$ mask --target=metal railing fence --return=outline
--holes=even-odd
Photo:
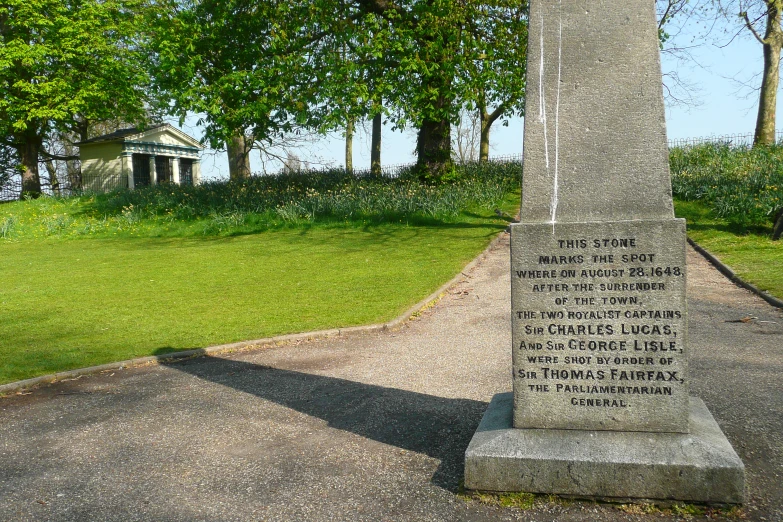
[[[54,183],[46,173],[40,173],[42,192],[47,195],[70,196],[84,191],[95,192],[107,192],[128,187],[127,176],[87,176],[80,174],[70,179],[56,179]],[[4,181],[0,179],[0,202],[12,201],[20,199],[21,189],[21,175],[15,175]],[[382,166],[380,175],[393,178],[397,177],[406,170],[414,167],[415,163],[406,163]],[[519,162],[522,158],[521,154],[489,157],[491,162],[498,163]],[[374,175],[370,168],[366,169],[353,169],[352,174],[357,177],[365,177]],[[318,169],[301,169],[302,173],[326,172],[340,169],[340,167],[324,168]],[[478,164],[477,161],[465,163],[465,165]],[[285,172],[281,170],[279,174]]]
[[[394,178],[399,177],[401,173],[414,167],[416,163],[400,163],[402,164],[383,165],[380,170],[380,176]],[[490,156],[489,161],[494,163],[522,162],[522,154],[512,154],[513,155]],[[302,168],[294,173],[299,172],[309,174],[322,172],[341,171],[343,167],[337,166],[331,167],[326,166],[317,168]],[[352,174],[356,177],[365,177],[374,175],[371,168],[353,169]],[[253,176],[292,174],[292,171],[284,168],[276,173],[270,174],[254,173]],[[460,165],[478,165],[480,162],[477,160],[463,163],[456,162]]]
[[[105,178],[94,176],[87,179],[81,174],[70,179],[57,179],[53,184],[47,173],[41,173],[40,177],[42,190],[45,194],[66,196],[76,194],[83,190],[106,191],[127,188],[127,179],[120,176]],[[668,148],[689,147],[707,144],[724,144],[730,147],[752,147],[754,136],[752,132],[743,134],[729,134],[687,138],[672,139],[668,141]],[[21,175],[14,175],[7,179],[0,179],[0,202],[18,200],[21,193]],[[387,165],[381,166],[381,175],[387,177],[398,177],[403,171],[414,167],[413,163]],[[522,154],[514,154],[490,157],[490,161],[499,163],[522,161]],[[353,174],[358,177],[374,175],[369,167],[368,169],[354,169]],[[303,169],[302,172],[314,172],[335,170],[325,167],[320,169]],[[776,132],[776,143],[783,143],[783,130]]]
[[[727,145],[732,148],[743,147],[749,147],[753,145],[754,133],[747,133],[745,134],[734,134],[716,135],[701,137],[672,139],[668,141],[669,148],[689,147],[707,144],[716,144]],[[783,142],[783,131],[777,131],[775,137],[776,144]]]
[[[128,187],[127,176],[101,176],[97,175],[87,176],[81,173],[75,175],[59,177],[53,180],[46,172],[39,175],[42,193],[52,196],[72,196],[85,190],[99,192],[107,192]],[[22,185],[21,175],[14,175],[0,183],[0,202],[19,200],[21,195]]]
[[[39,176],[40,180],[42,193],[49,195],[66,196],[72,195],[80,190],[81,182],[81,176],[79,175],[74,179],[56,180],[52,181],[48,175],[43,174]],[[0,202],[19,200],[21,195],[22,187],[22,180],[21,175],[14,175],[0,184]]]

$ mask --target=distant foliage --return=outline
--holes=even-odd
[[[509,192],[520,186],[521,164],[517,163],[460,166],[453,182],[429,185],[403,172],[396,178],[368,175],[356,176],[339,169],[320,171],[291,172],[273,176],[256,176],[237,182],[208,182],[196,187],[167,185],[120,192],[97,200],[101,210],[109,215],[136,213],[139,217],[170,216],[175,219],[191,219],[222,216],[256,215],[288,222],[314,221],[320,218],[334,218],[342,220],[394,220],[404,217],[428,217],[438,219],[451,219],[472,205],[487,207],[495,205]]]
[[[207,235],[242,233],[275,227],[323,222],[340,222],[358,224],[406,221],[411,224],[456,221],[461,213],[473,209],[493,210],[501,206],[505,197],[519,189],[521,181],[521,161],[457,166],[450,181],[433,184],[423,182],[403,168],[396,177],[350,174],[341,169],[287,173],[273,176],[254,176],[246,180],[209,182],[196,186],[161,185],[103,194],[89,194],[68,198],[45,197],[38,200],[14,203],[0,209],[0,238],[78,237],[88,235],[143,235],[153,227],[165,227],[175,231],[184,226]]]
[[[681,148],[670,149],[670,161],[674,196],[686,200],[699,200],[711,205],[716,215],[743,226],[754,225],[768,226],[774,218],[777,211],[783,207],[783,144],[766,147],[731,147],[727,144],[714,143]]]

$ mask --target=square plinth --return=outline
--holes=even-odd
[[[737,504],[744,501],[745,470],[742,462],[701,400],[692,396],[690,400],[689,434],[667,433],[535,429],[517,429],[512,427],[513,395],[505,392],[493,398],[465,454],[465,488],[484,491],[544,493],[602,498],[619,498],[658,499]]]

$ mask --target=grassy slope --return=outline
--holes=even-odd
[[[151,354],[309,330],[372,323],[393,318],[454,275],[506,224],[490,211],[464,214],[452,223],[411,226],[405,224],[304,226],[229,237],[152,238],[108,237],[75,240],[49,239],[19,239],[0,243],[0,383],[53,372]],[[783,242],[770,242],[768,229],[740,230],[713,216],[706,207],[697,203],[676,201],[677,215],[688,219],[689,235],[728,264],[743,278],[779,297],[783,297]],[[503,209],[513,213],[519,197],[515,194],[507,197]]]
[[[312,226],[221,238],[103,238],[71,240],[51,239],[0,241],[0,384],[47,373],[173,350],[179,350],[288,333],[372,323],[393,318],[453,276],[508,224],[490,211],[481,211],[448,223],[419,226],[384,224],[369,226]],[[512,213],[519,200],[517,194],[508,196],[503,207]]]
[[[770,227],[744,228],[730,224],[726,221],[715,217],[706,205],[694,202],[675,201],[676,215],[687,219],[689,236],[703,247],[712,253],[744,279],[757,287],[779,298],[783,298],[783,241],[772,241]]]

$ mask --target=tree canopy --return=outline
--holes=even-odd
[[[145,54],[141,48],[140,19],[151,6],[148,0],[4,0],[0,5],[0,124],[0,137],[5,145],[16,150],[21,164],[23,193],[40,194],[38,163],[46,133],[54,128],[83,133],[89,121],[111,119],[121,116],[128,121],[143,121],[146,115],[146,86],[148,82]]]
[[[502,0],[483,2],[448,0],[402,0],[395,3],[384,0],[295,0],[287,2],[236,0],[191,0],[177,3],[170,13],[161,15],[155,46],[157,90],[173,99],[171,110],[182,118],[190,111],[203,114],[207,139],[216,147],[238,135],[253,140],[273,140],[279,135],[302,127],[324,131],[336,129],[356,118],[372,116],[382,111],[397,127],[414,126],[419,128],[418,151],[420,164],[438,169],[450,158],[450,126],[464,106],[479,107],[495,104],[500,109],[495,116],[521,111],[524,88],[524,53],[526,34],[525,3]]]
[[[754,137],[754,145],[766,145],[775,143],[777,91],[779,87],[780,75],[781,51],[783,47],[783,0],[657,0],[659,15],[659,31],[664,52],[672,52],[680,58],[689,61],[697,61],[688,53],[688,48],[669,47],[670,35],[668,29],[676,18],[679,29],[687,24],[700,25],[704,28],[697,36],[699,41],[706,42],[715,27],[722,27],[729,34],[728,38],[717,37],[715,43],[721,47],[729,45],[743,33],[757,41],[761,45],[763,57],[763,67],[759,89],[759,100]],[[670,77],[677,88],[679,80],[676,72]]]
[[[487,140],[490,124],[503,116],[522,113],[524,102],[524,59],[527,31],[527,3],[509,0],[291,0],[283,3],[270,0],[4,0],[0,7],[0,139],[21,165],[24,193],[39,194],[38,160],[51,154],[43,144],[54,132],[86,139],[91,122],[110,120],[144,124],[152,106],[183,118],[190,113],[200,114],[206,127],[204,139],[217,149],[226,145],[238,168],[249,170],[243,159],[253,143],[274,141],[301,130],[325,132],[343,127],[347,122],[381,113],[397,127],[418,127],[417,152],[423,172],[441,177],[450,161],[450,128],[464,108],[479,112]]]

